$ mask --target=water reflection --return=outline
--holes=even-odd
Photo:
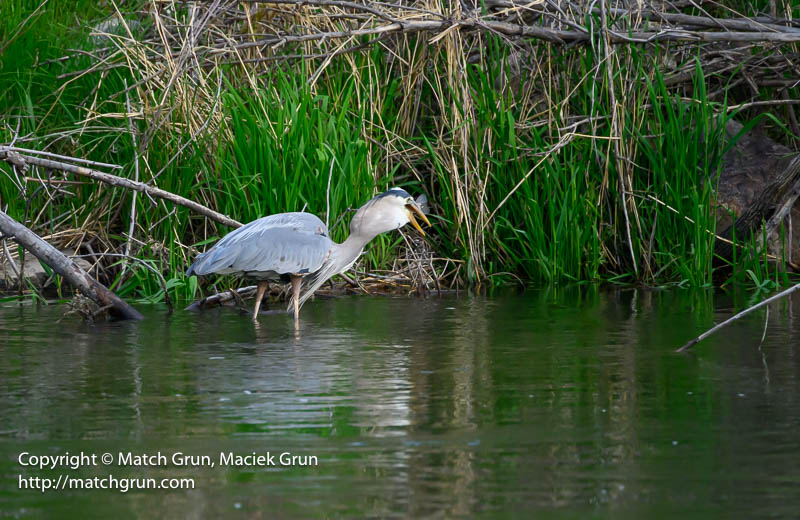
[[[257,326],[231,309],[169,315],[158,308],[145,309],[146,322],[85,325],[60,316],[60,308],[0,308],[0,448],[3,460],[0,471],[14,511],[81,509],[94,515],[122,505],[133,514],[225,516],[247,512],[253,516],[471,516],[477,513],[559,511],[579,515],[640,517],[655,510],[700,516],[736,511],[757,504],[774,517],[790,511],[800,455],[797,340],[800,334],[793,312],[797,298],[772,307],[765,340],[759,349],[765,315],[755,314],[697,346],[695,355],[675,355],[672,350],[742,304],[743,296],[683,291],[607,291],[583,288],[481,298],[415,300],[364,297],[313,301],[305,307],[297,335],[291,317],[264,315]],[[322,462],[317,468],[181,469],[137,469],[134,474],[190,475],[198,480],[195,491],[93,496],[78,493],[54,495],[43,506],[28,492],[17,490],[15,454],[22,450],[131,450],[200,453],[273,449],[316,454]]]

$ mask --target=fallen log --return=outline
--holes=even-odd
[[[253,285],[214,294],[194,302],[184,309],[188,311],[192,311],[203,310],[223,305],[229,301],[252,296],[255,294],[257,287]]]
[[[253,285],[235,289],[233,289],[219,293],[214,294],[194,302],[185,308],[186,311],[196,311],[205,310],[219,306],[223,306],[233,300],[239,305],[242,298],[247,298],[255,295],[257,287]],[[272,310],[265,310],[263,309],[258,313],[262,315],[271,314],[287,314],[289,313],[286,309]]]
[[[107,308],[110,314],[119,319],[131,319],[140,320],[144,317],[127,303],[101,284],[69,258],[24,226],[0,210],[0,231],[4,236],[13,237],[17,243],[30,252],[60,275],[72,285],[96,303],[102,308]]]

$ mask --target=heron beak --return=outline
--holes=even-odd
[[[415,229],[421,233],[424,237],[425,234],[415,217],[415,213],[429,228],[431,225],[429,221],[421,209],[415,204],[407,204],[406,208],[409,221]]]

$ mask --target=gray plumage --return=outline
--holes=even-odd
[[[350,268],[368,242],[381,233],[397,229],[410,222],[422,233],[421,228],[413,216],[418,215],[426,224],[430,225],[419,204],[405,190],[394,188],[375,197],[359,208],[350,223],[350,236],[340,245],[329,239],[326,225],[315,215],[308,213],[284,213],[260,218],[228,234],[209,250],[199,255],[186,275],[229,274],[259,280],[254,319],[257,315],[260,301],[268,281],[292,281],[293,295],[288,309],[294,308],[296,320],[300,306],[329,278]]]
[[[330,251],[333,243],[328,236],[328,230],[324,223],[313,214],[295,212],[268,216],[256,220],[228,234],[207,252],[199,255],[186,275],[231,274],[259,280],[278,281],[286,281],[281,275],[298,274],[307,274],[320,268]]]

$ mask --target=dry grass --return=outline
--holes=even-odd
[[[631,279],[655,281],[681,251],[662,233],[684,233],[686,218],[713,234],[713,221],[688,211],[704,194],[680,203],[664,195],[641,147],[666,128],[654,122],[675,99],[697,98],[698,62],[702,65],[704,115],[712,118],[726,112],[727,96],[747,105],[751,115],[771,107],[763,89],[779,89],[781,99],[798,91],[788,80],[799,51],[791,39],[797,30],[789,20],[756,21],[756,13],[717,6],[710,14],[658,13],[647,6],[627,11],[622,2],[579,3],[492,1],[470,10],[468,3],[425,0],[402,4],[315,0],[179,2],[152,0],[118,10],[92,28],[91,46],[66,59],[85,64],[63,74],[53,102],[39,118],[39,127],[56,111],[62,95],[79,84],[92,86],[80,103],[81,117],[69,128],[31,138],[37,144],[78,140],[79,156],[103,155],[99,146],[125,148],[138,164],[142,181],[175,191],[243,221],[275,209],[263,197],[275,196],[277,209],[320,209],[317,186],[334,159],[352,193],[341,187],[330,204],[334,214],[354,206],[379,188],[399,183],[428,191],[438,220],[435,242],[418,245],[383,242],[365,259],[364,273],[390,269],[417,290],[480,282],[510,270],[508,278],[583,279],[631,272]],[[133,255],[155,255],[176,276],[196,249],[219,233],[206,222],[192,219],[161,201],[139,200],[130,212],[118,193],[69,185],[64,177],[36,180],[49,195],[26,219],[67,234],[69,247],[92,247],[98,254],[119,251],[119,241],[109,237],[109,229],[120,230]],[[248,154],[287,152],[287,135],[323,103],[329,103],[337,133],[355,123],[357,135],[342,140],[363,145],[363,165],[343,167],[348,152],[321,151],[320,166],[304,164],[302,154],[281,159],[255,157],[248,172],[242,167]],[[298,182],[288,176],[272,177],[280,164],[285,170],[310,168],[309,186],[286,194],[257,187],[261,184]],[[49,214],[70,199],[70,189],[82,192],[80,220]],[[678,215],[656,225],[659,208],[649,197],[667,201]],[[786,128],[796,126],[796,105],[785,103]],[[264,152],[252,143],[260,139],[278,144]],[[80,140],[94,132],[115,138]],[[295,113],[286,107],[300,90]],[[729,41],[701,42],[731,33]],[[243,126],[245,115],[255,123]]]

